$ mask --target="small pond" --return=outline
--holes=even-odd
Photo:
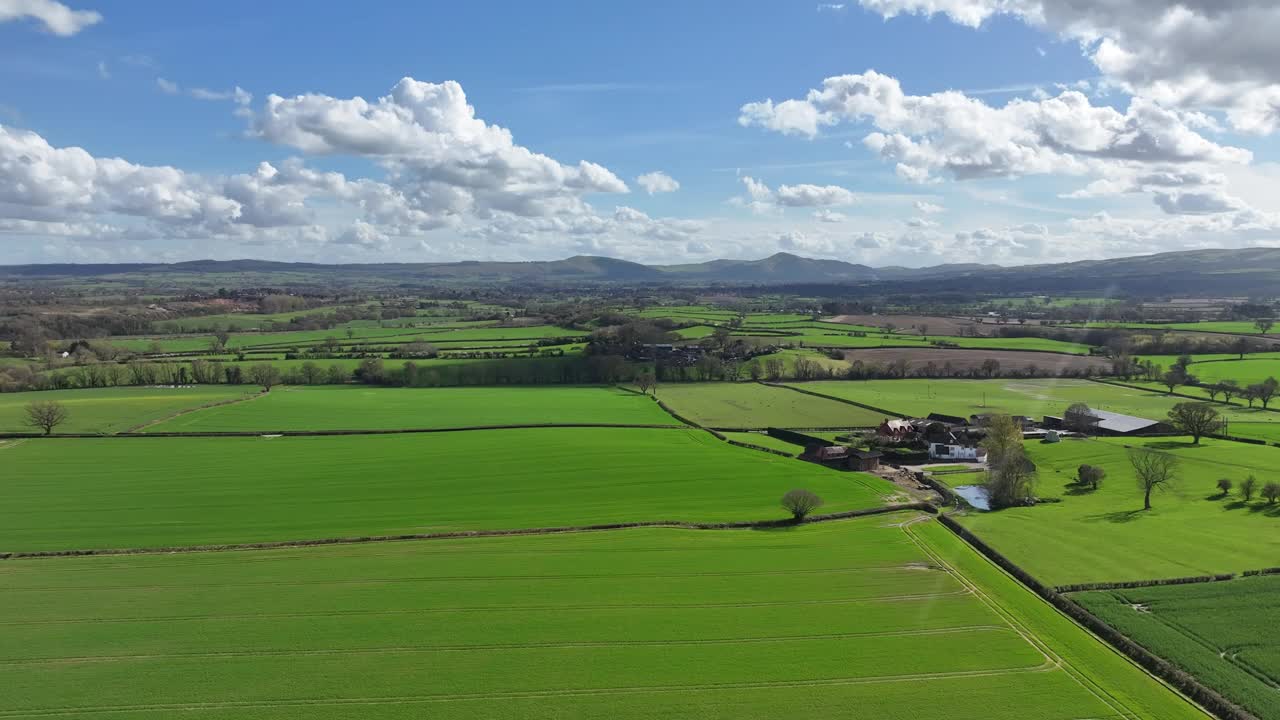
[[[983,486],[979,485],[964,485],[951,488],[953,491],[975,508],[979,510],[990,510],[990,506],[987,489]]]

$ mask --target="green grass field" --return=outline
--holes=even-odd
[[[238,404],[211,408],[184,415],[148,429],[156,432],[435,428],[504,425],[567,423],[610,423],[640,425],[676,425],[680,424],[648,398],[611,387],[557,387],[385,388],[362,386],[301,386],[278,388],[249,404]]]
[[[231,399],[246,397],[257,392],[257,388],[248,386],[188,386],[170,388],[130,387],[29,392],[0,394],[0,432],[38,432],[27,425],[26,406],[31,402],[54,401],[63,405],[67,411],[67,420],[56,428],[57,433],[113,433],[172,415],[181,411]]]
[[[812,396],[786,389],[751,383],[674,383],[658,387],[657,397],[679,414],[705,426],[730,428],[805,427],[851,428],[878,425],[883,418],[881,414],[836,401]]]
[[[0,505],[0,551],[184,545],[480,529],[499,529],[660,520],[721,522],[785,517],[777,501],[788,489],[808,487],[826,500],[826,512],[877,506],[893,487],[868,475],[836,472],[807,463],[728,445],[705,432],[679,429],[559,429],[547,428],[402,435],[252,438],[136,438],[22,441],[2,449],[6,472],[5,502]]]
[[[0,710],[5,717],[90,716],[121,720],[182,715],[283,720],[352,717],[386,720],[436,716],[463,719],[601,717],[630,719],[692,716],[717,720],[793,716],[801,707],[805,718],[869,717],[902,720],[944,714],[950,720],[1008,720],[1030,718],[1204,718],[1202,714],[1027,592],[934,523],[902,529],[902,515],[769,532],[642,530],[536,537],[471,539],[273,551],[6,562],[0,568],[5,630],[0,636],[7,674]]]
[[[1280,555],[1280,506],[1269,506],[1257,498],[1247,504],[1235,496],[1221,498],[1214,483],[1224,476],[1238,482],[1253,473],[1261,483],[1280,480],[1280,448],[1203,439],[1199,448],[1180,438],[1110,439],[1070,440],[1055,444],[1027,443],[1029,456],[1038,466],[1040,495],[1061,497],[1062,502],[965,515],[961,523],[1042,581],[1055,585],[1089,582],[1111,582],[1202,575],[1274,566]],[[1125,445],[1152,446],[1172,453],[1180,459],[1180,477],[1169,491],[1154,494],[1152,511],[1142,511],[1142,499],[1126,454]],[[1080,464],[1100,465],[1108,473],[1099,491],[1079,493],[1067,486]]]
[[[1214,583],[1078,593],[1073,598],[1137,642],[1196,676],[1258,717],[1280,717],[1280,596],[1280,576],[1264,576]]]
[[[1235,334],[1260,334],[1253,321],[1214,321],[1171,323],[1111,322],[1099,321],[1101,322],[1081,323],[1074,325],[1082,327],[1105,328],[1109,327],[1139,329],[1156,329],[1207,332]]]
[[[1227,380],[1235,380],[1242,386],[1259,383],[1270,377],[1280,379],[1280,356],[1271,356],[1267,353],[1268,357],[1248,356],[1243,360],[1235,359],[1206,362],[1193,362],[1189,370],[1201,383],[1212,383]]]
[[[794,456],[798,455],[804,451],[804,447],[758,432],[725,432],[724,435],[731,440],[750,444],[784,452]]]

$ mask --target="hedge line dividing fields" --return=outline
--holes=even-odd
[[[797,526],[776,531],[640,529],[600,533],[219,553],[13,561],[0,565],[0,604],[6,623],[0,642],[8,679],[0,710],[5,716],[80,714],[124,720],[176,713],[281,720],[351,717],[387,720],[441,714],[451,718],[652,717],[692,716],[728,720],[790,716],[801,706],[810,718],[847,717],[852,707],[869,717],[904,719],[944,713],[949,720],[1108,717],[1187,719],[1206,716],[1032,596],[935,523],[911,524],[911,514]]]

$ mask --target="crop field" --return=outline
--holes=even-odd
[[[1073,598],[1137,642],[1198,677],[1258,717],[1280,717],[1280,587],[1280,576],[1241,578],[1225,582],[1077,593]]]
[[[657,520],[710,522],[782,518],[779,497],[792,488],[808,488],[826,500],[826,513],[878,506],[893,486],[869,475],[835,472],[815,465],[729,445],[704,432],[684,429],[544,428],[369,436],[27,440],[3,449],[6,474],[5,502],[0,504],[0,551],[190,545],[483,529],[504,529]]]
[[[128,720],[177,714],[282,720],[351,717],[389,720],[439,715],[452,718],[697,717],[721,720],[791,716],[802,706],[806,718],[849,717],[851,707],[868,717],[905,719],[934,715],[942,698],[964,698],[947,706],[948,720],[1132,717],[1180,720],[1205,716],[1020,587],[933,522],[902,526],[912,516],[898,515],[768,532],[652,529],[515,538],[490,538],[233,553],[211,553],[7,562],[0,566],[6,687],[0,705],[4,717],[86,715]]]
[[[695,383],[669,384],[658,387],[657,397],[675,412],[704,426],[720,428],[746,428],[757,429],[769,427],[818,428],[846,428],[876,426],[883,420],[883,415],[859,407],[786,389],[751,383]]]
[[[161,387],[130,387],[9,393],[0,394],[0,432],[38,432],[27,424],[26,405],[34,401],[56,401],[67,410],[67,420],[56,428],[57,433],[114,433],[212,403],[247,397],[256,392],[256,386],[209,386]]]
[[[1093,440],[1070,440],[1055,444],[1027,443],[1029,458],[1038,465],[1038,495],[1061,497],[1061,502],[964,516],[961,523],[1039,579],[1052,585],[1156,579],[1240,571],[1272,566],[1280,556],[1280,507],[1255,498],[1247,504],[1235,494],[1223,498],[1214,486],[1218,478],[1227,477],[1238,483],[1251,473],[1262,483],[1280,480],[1280,448],[1203,439],[1200,447],[1180,438],[1109,438]],[[1180,460],[1179,477],[1170,490],[1153,494],[1151,511],[1142,511],[1142,499],[1126,454],[1125,445],[1146,446],[1172,453]],[[1082,492],[1068,486],[1080,464],[1100,465],[1108,474],[1098,491]]]
[[[183,415],[148,429],[157,432],[436,428],[496,425],[602,423],[633,425],[676,425],[681,424],[646,397],[611,387],[552,387],[385,388],[349,385],[280,387],[249,404],[219,406]]]

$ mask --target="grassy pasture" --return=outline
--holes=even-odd
[[[794,456],[803,452],[804,447],[758,432],[725,432],[724,435],[731,440],[759,446],[784,452]]]
[[[1237,483],[1251,473],[1262,483],[1280,480],[1280,448],[1204,439],[1198,448],[1179,438],[1071,440],[1056,444],[1027,443],[1030,458],[1039,466],[1038,494],[1061,497],[1062,502],[964,516],[963,524],[1042,581],[1052,584],[1141,580],[1239,571],[1275,565],[1280,555],[1280,506],[1268,506],[1257,498],[1246,504],[1234,495],[1223,499],[1215,488],[1216,479],[1227,476]],[[1126,455],[1125,445],[1149,446],[1171,452],[1181,460],[1180,477],[1171,490],[1154,494],[1152,511],[1142,511],[1142,498]],[[1097,492],[1079,492],[1067,486],[1080,464],[1104,467],[1108,475]]]
[[[883,419],[882,415],[859,407],[786,389],[751,383],[714,382],[670,384],[659,386],[657,397],[679,414],[705,426],[731,428],[799,427],[862,427],[876,425]]]
[[[187,386],[183,387],[127,387],[11,393],[0,394],[0,432],[36,432],[26,424],[25,406],[32,401],[57,401],[67,409],[67,421],[55,430],[60,433],[112,433],[122,431],[133,426],[160,419],[182,411],[225,400],[246,397],[256,391],[257,387],[241,386]]]
[[[729,445],[704,432],[678,429],[558,429],[546,428],[404,435],[254,438],[137,438],[27,441],[4,449],[5,502],[0,505],[0,551],[186,545],[479,529],[498,529],[659,520],[720,522],[784,517],[778,499],[790,488],[807,487],[826,499],[826,512],[877,506],[893,487],[868,475],[835,472],[818,466]]]
[[[946,707],[949,720],[1110,717],[1203,718],[1201,714],[1004,576],[935,524],[903,530],[900,515],[772,532],[654,530],[228,553],[8,562],[0,566],[0,604],[7,622],[0,643],[8,674],[0,714],[81,714],[130,720],[180,712],[251,719],[360,718],[395,720],[441,714],[450,718],[697,717],[721,720],[790,716],[800,706],[810,718],[848,717],[852,707],[865,716],[900,720],[936,715],[940,698],[965,698]]]
[[[1259,717],[1280,717],[1280,597],[1280,576],[1263,576],[1213,583],[1077,593],[1072,597],[1104,620],[1165,659],[1170,660]]]
[[[339,385],[279,388],[243,407],[232,405],[210,408],[175,418],[149,429],[163,432],[432,428],[551,423],[600,423],[672,425],[680,424],[648,398],[611,387],[549,387],[389,388]]]

